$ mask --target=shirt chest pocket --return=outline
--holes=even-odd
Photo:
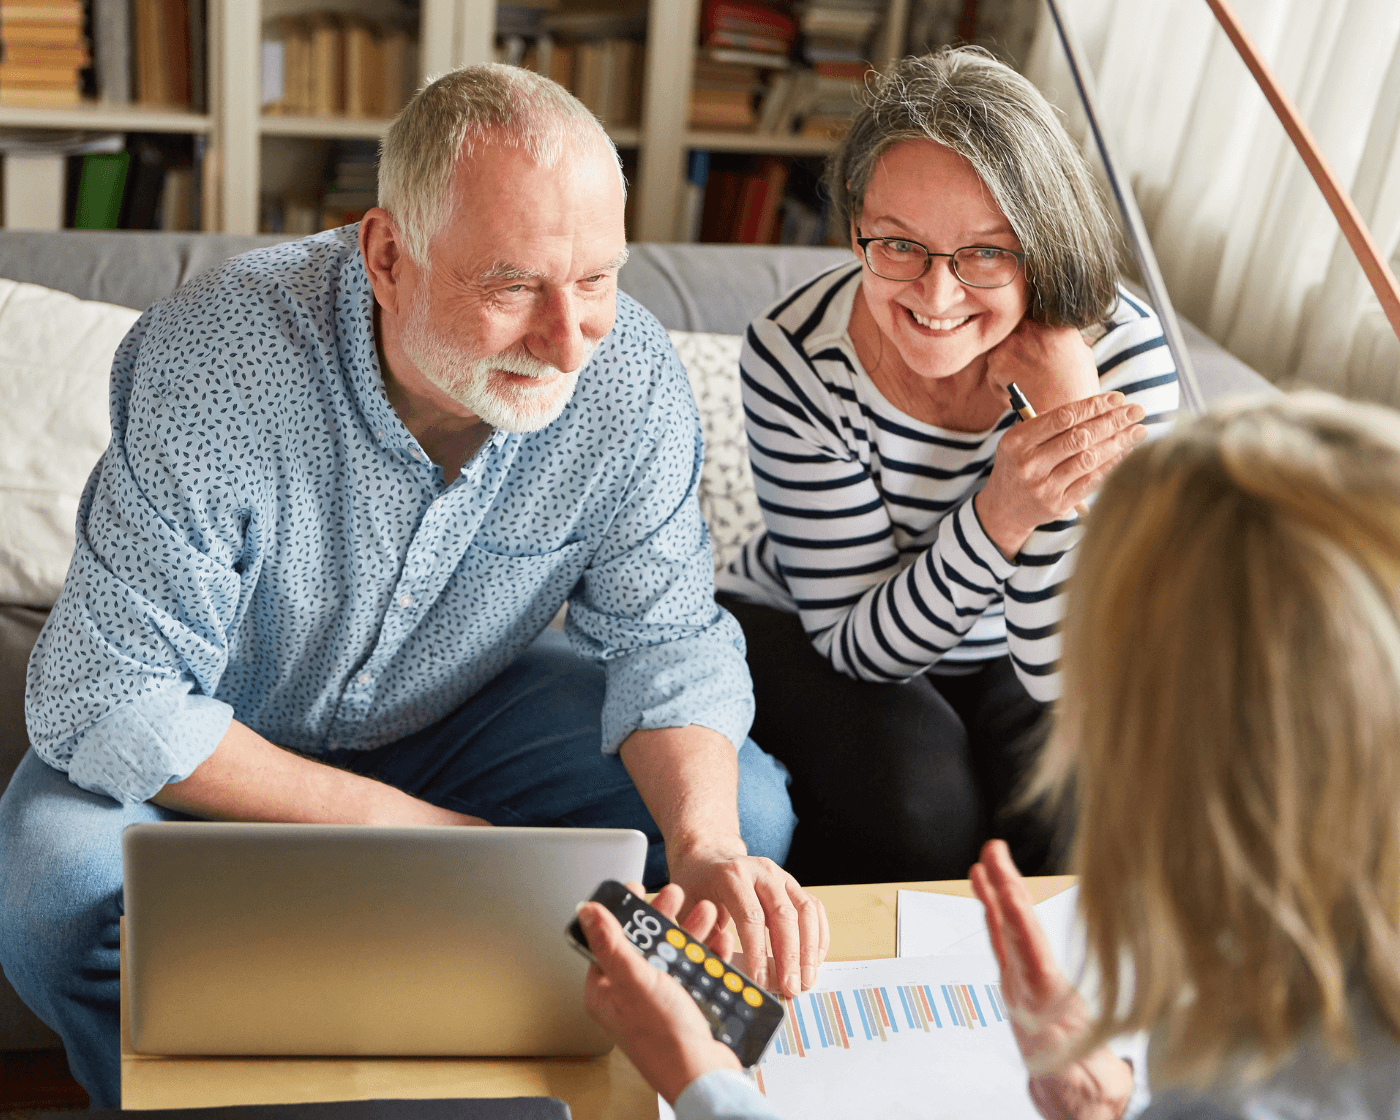
[[[545,624],[552,618],[587,568],[590,555],[586,541],[574,541],[548,552],[523,554],[504,554],[473,544],[467,547],[458,570],[459,589],[470,602],[479,619],[495,617],[503,626],[510,627],[532,623]]]

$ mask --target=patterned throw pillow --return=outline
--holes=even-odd
[[[739,377],[739,356],[742,340],[739,336],[696,332],[668,331],[687,373],[699,408],[706,449],[699,497],[701,510],[709,526],[717,567],[726,563],[762,524],[749,463]]]
[[[114,351],[140,313],[134,310],[82,299],[36,285],[0,279],[0,602],[47,609],[57,599],[73,552],[76,509],[86,478],[109,441],[108,386]]]

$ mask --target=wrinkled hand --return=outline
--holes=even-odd
[[[1146,413],[1140,404],[1126,404],[1122,394],[1114,391],[1065,404],[1032,420],[1016,423],[1003,434],[988,481],[974,499],[977,515],[989,537],[1008,559],[1016,555],[1037,526],[1069,515],[1076,505],[1095,491],[1108,473],[1148,434],[1140,422]]]
[[[986,376],[1002,401],[1007,400],[1007,388],[1013,381],[1023,390],[1038,414],[1047,413],[1065,404],[1095,395],[1099,390],[1098,374],[1091,350],[1078,330],[1072,327],[1050,327],[1024,318],[1011,333],[987,354]]]
[[[980,860],[969,872],[973,890],[985,907],[988,930],[1001,973],[1001,989],[1022,1055],[1030,1067],[1068,1048],[1088,1031],[1089,1017],[1085,1002],[1060,969],[1033,909],[1033,900],[1003,841],[993,839],[984,846]],[[1131,1097],[1134,1076],[1129,1065],[1102,1046],[1081,1059],[1029,1079],[1030,1096],[1046,1120],[1119,1120]]]
[[[589,902],[580,906],[578,918],[597,963],[589,969],[584,992],[585,1009],[615,1039],[646,1081],[671,1104],[696,1077],[718,1069],[741,1069],[737,1056],[726,1046],[714,1039],[702,1014],[684,988],[672,977],[650,966],[627,939],[617,919],[600,904]],[[716,928],[718,911],[710,901],[700,901],[678,924],[727,959],[728,932]],[[671,884],[658,893],[652,904],[674,921],[684,902],[684,892]],[[644,892],[641,884],[627,884],[638,896]]]
[[[817,968],[825,960],[830,940],[827,918],[821,902],[802,888],[793,877],[768,858],[705,853],[676,857],[668,855],[672,882],[680,884],[691,899],[708,899],[718,907],[721,926],[733,918],[745,959],[744,968],[761,987],[770,987],[765,929],[771,939],[777,989],[792,998],[815,982]]]

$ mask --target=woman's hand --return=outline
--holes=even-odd
[[[980,860],[969,872],[973,890],[984,905],[989,934],[1001,973],[1001,989],[1021,1051],[1028,1064],[1067,1048],[1088,1031],[1089,1019],[1085,1002],[1060,969],[1033,909],[1033,900],[1003,841],[991,840],[984,846]],[[1134,1076],[1129,1065],[1102,1046],[1090,1054],[1051,1073],[1030,1077],[1029,1092],[1040,1113],[1049,1120],[1119,1120],[1131,1097]]]
[[[678,981],[648,965],[625,936],[615,916],[596,903],[584,903],[577,916],[597,963],[589,971],[585,987],[585,1008],[616,1041],[647,1082],[672,1104],[688,1084],[703,1074],[720,1069],[741,1070],[739,1060],[728,1047],[714,1039],[703,1015]],[[726,930],[715,931],[717,911],[713,903],[702,899],[679,924],[727,960],[732,939]],[[668,884],[655,898],[652,905],[674,920],[685,899],[680,887]],[[644,889],[638,884],[628,884],[637,895]]]
[[[1000,401],[1006,402],[1008,386],[1014,381],[1024,391],[1037,413],[1048,413],[1064,404],[1094,396],[1099,390],[1098,373],[1091,350],[1078,330],[1072,327],[1050,327],[1024,317],[1011,333],[987,354],[986,377]]]
[[[1139,423],[1146,413],[1140,404],[1127,404],[1122,394],[1115,391],[1076,400],[1013,426],[1003,434],[987,484],[973,499],[977,516],[991,540],[1008,559],[1014,558],[1037,526],[1064,517],[1098,488],[1105,476],[1148,433]]]

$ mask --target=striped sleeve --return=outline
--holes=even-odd
[[[1061,694],[1059,664],[1061,645],[1060,627],[1064,610],[1064,592],[1074,567],[1075,547],[1083,531],[1077,517],[1041,525],[1024,544],[1005,587],[1005,623],[1009,653],[1018,675],[1032,697],[1047,703]],[[1121,390],[1128,401],[1141,404],[1145,411],[1144,423],[1151,436],[1162,435],[1175,417],[1179,398],[1176,371],[1158,318],[1146,305],[1120,288],[1120,300],[1103,336],[1092,347],[1102,390]]]

